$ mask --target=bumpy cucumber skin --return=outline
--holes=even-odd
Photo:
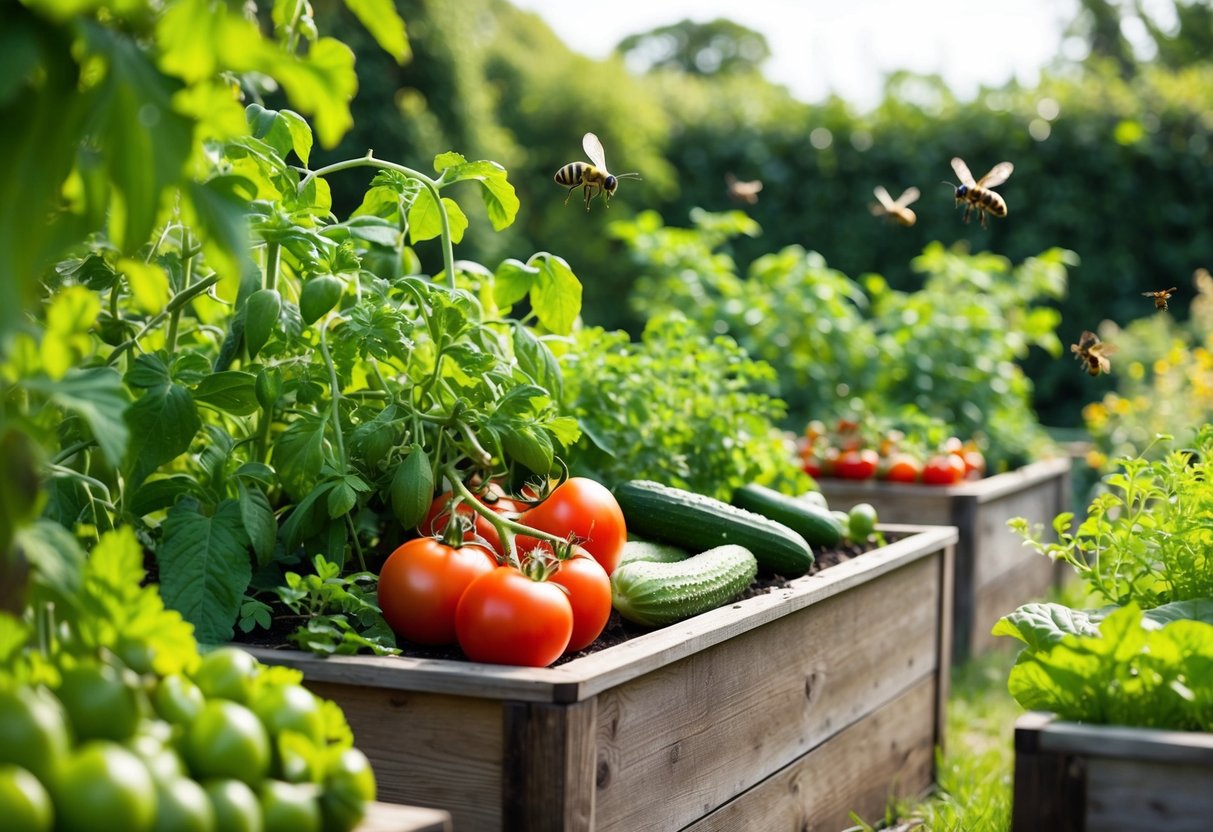
[[[712,498],[646,480],[630,480],[615,487],[614,493],[623,511],[628,530],[644,538],[671,543],[695,552],[727,544],[736,544],[749,549],[757,559],[761,570],[791,578],[806,574],[814,562],[814,556],[809,544],[801,535],[781,523]]]
[[[628,540],[625,545],[624,551],[618,567],[627,563],[642,561],[662,563],[672,563],[685,560],[691,555],[682,548],[670,544],[635,540]]]
[[[758,566],[755,556],[746,548],[736,545],[723,545],[675,563],[636,561],[621,565],[611,576],[612,604],[624,619],[646,626],[663,626],[683,620],[721,606],[741,594],[756,577]]]
[[[762,515],[785,525],[799,533],[811,545],[829,548],[839,545],[847,529],[831,514],[830,510],[757,484],[749,484],[734,491],[732,502],[736,506]]]

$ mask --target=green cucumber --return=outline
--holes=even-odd
[[[830,510],[805,500],[788,496],[769,488],[756,484],[750,484],[737,489],[734,493],[732,501],[734,505],[762,515],[785,525],[799,533],[811,545],[828,548],[837,546],[843,538],[846,528],[831,514]]]
[[[673,545],[648,541],[634,540],[628,540],[625,545],[624,550],[619,566],[632,562],[641,561],[664,563],[671,563],[685,560],[690,556],[688,552],[681,548]]]
[[[613,492],[623,511],[628,530],[648,539],[675,544],[692,551],[709,549],[726,544],[736,544],[749,549],[756,557],[760,570],[792,578],[806,574],[814,562],[813,550],[801,535],[781,523],[712,498],[646,480],[631,480],[618,485]]]
[[[612,605],[624,619],[646,626],[662,626],[683,620],[721,606],[740,595],[754,580],[758,567],[757,559],[748,549],[737,545],[723,545],[674,563],[635,561],[621,565],[611,575]]]

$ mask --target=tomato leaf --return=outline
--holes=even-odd
[[[424,518],[434,497],[435,485],[432,467],[429,457],[421,445],[415,443],[410,447],[407,455],[394,472],[389,491],[392,510],[396,518],[404,529],[411,529],[417,526]]]
[[[547,345],[522,323],[515,323],[513,330],[513,344],[514,354],[520,368],[530,381],[550,392],[557,401],[563,399],[563,380],[559,364]]]
[[[153,373],[169,379],[169,371],[159,356],[143,355],[136,360],[140,385],[147,385],[143,395],[132,404],[125,414],[125,420],[130,432],[130,441],[126,457],[127,487],[137,487],[153,471],[188,450],[190,443],[202,426],[193,400],[187,388],[171,382],[148,385]]]
[[[530,263],[538,263],[539,273],[535,278],[530,293],[531,306],[542,325],[555,334],[568,336],[581,311],[582,285],[566,262],[560,257],[546,253],[540,253],[531,258]]]
[[[284,486],[293,499],[300,499],[310,491],[316,480],[320,469],[325,459],[325,438],[326,420],[324,414],[307,414],[291,424],[276,440],[271,458]]]
[[[240,507],[235,500],[224,500],[211,517],[202,514],[195,503],[181,503],[171,509],[163,526],[164,540],[156,554],[160,572],[161,592],[167,605],[179,611],[194,627],[199,641],[215,644],[231,641],[243,596],[253,574],[247,551],[250,541],[242,520]]]
[[[123,417],[131,403],[118,373],[110,368],[72,369],[59,381],[34,378],[22,382],[28,389],[44,394],[53,402],[64,409],[77,414],[85,421],[108,462],[113,465],[119,464],[127,452],[130,432]]]
[[[353,13],[372,35],[381,48],[394,58],[397,64],[402,64],[412,56],[406,34],[405,24],[397,12],[391,0],[345,0],[346,7]]]
[[[192,392],[193,399],[227,413],[244,416],[257,412],[259,405],[255,391],[256,377],[247,372],[237,371],[225,371],[209,375],[198,384]]]
[[[256,558],[258,567],[264,567],[270,563],[273,553],[278,531],[277,521],[265,492],[255,486],[246,485],[243,480],[237,479],[241,519]]]
[[[496,162],[488,161],[465,162],[460,155],[447,152],[435,158],[435,168],[441,172],[440,187],[463,181],[475,181],[481,185],[481,194],[489,219],[495,230],[500,231],[513,223],[520,206],[513,186],[508,180],[506,170]]]

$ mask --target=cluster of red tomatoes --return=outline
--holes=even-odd
[[[905,435],[899,430],[884,430],[873,436],[853,420],[840,419],[832,432],[822,422],[815,420],[809,423],[803,436],[797,438],[797,449],[803,470],[815,478],[830,477],[855,480],[876,479],[893,482],[951,485],[969,479],[981,479],[985,473],[985,459],[975,442],[952,437],[927,452],[922,449],[922,443],[907,443]]]
[[[390,555],[379,573],[378,598],[385,620],[401,640],[425,645],[457,644],[472,661],[543,667],[565,654],[586,648],[603,632],[611,610],[610,576],[621,559],[626,541],[625,517],[609,489],[588,478],[572,477],[558,486],[539,504],[513,499],[494,483],[479,496],[480,502],[508,524],[507,533],[513,535],[513,558],[509,560],[497,526],[470,505],[459,501],[451,524],[452,492],[438,496],[417,530],[422,536],[407,542]],[[559,543],[525,534],[527,530],[543,532],[567,542]]]

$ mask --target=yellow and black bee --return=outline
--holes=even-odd
[[[752,205],[756,204],[758,200],[758,194],[764,188],[761,180],[752,180],[746,181],[738,180],[732,172],[726,172],[725,178],[727,193],[730,199],[736,202]]]
[[[1156,309],[1167,310],[1169,298],[1177,291],[1177,287],[1172,287],[1165,290],[1141,293],[1143,296],[1153,298]]]
[[[998,194],[990,190],[1006,181],[1013,171],[1012,163],[1004,161],[994,166],[985,176],[975,182],[968,167],[962,159],[955,157],[950,162],[961,183],[955,189],[955,197],[957,204],[962,202],[966,203],[964,219],[967,223],[973,210],[977,211],[981,225],[985,228],[985,216],[987,212],[997,217],[1005,217],[1008,212],[1005,200]]]
[[[1075,357],[1086,365],[1086,371],[1092,376],[1097,376],[1101,373],[1111,373],[1111,364],[1108,356],[1116,351],[1114,346],[1100,341],[1097,335],[1089,331],[1083,331],[1077,344],[1071,344],[1071,350]]]
[[[873,190],[879,204],[870,206],[874,216],[887,216],[904,226],[913,226],[916,221],[916,214],[906,206],[917,200],[920,195],[919,189],[915,187],[907,188],[895,202],[883,186],[878,186]]]
[[[565,201],[566,206],[573,191],[578,187],[584,188],[586,210],[590,211],[590,202],[599,194],[604,194],[604,203],[609,206],[609,199],[616,191],[619,179],[632,177],[639,179],[639,174],[634,172],[616,175],[610,173],[606,167],[604,150],[598,137],[592,133],[586,133],[583,138],[583,149],[591,161],[591,165],[584,162],[571,162],[560,168],[554,175],[554,182],[570,189]]]

